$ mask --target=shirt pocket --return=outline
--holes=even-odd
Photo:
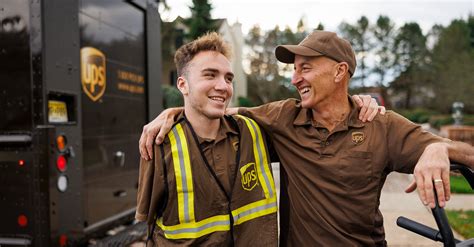
[[[342,183],[348,190],[352,191],[364,188],[371,183],[373,179],[372,152],[358,151],[343,151],[342,154],[339,172],[339,176]]]

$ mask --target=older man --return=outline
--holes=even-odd
[[[275,150],[280,156],[282,168],[281,233],[281,246],[386,246],[382,216],[379,210],[380,193],[387,175],[393,171],[415,174],[416,183],[409,186],[408,191],[414,190],[417,185],[422,202],[434,207],[433,183],[438,194],[438,201],[442,207],[449,198],[449,159],[463,163],[474,167],[474,148],[469,145],[440,138],[431,134],[394,112],[376,116],[373,121],[367,123],[357,119],[358,112],[355,102],[348,95],[348,84],[356,68],[355,54],[349,42],[338,37],[335,33],[323,31],[314,31],[298,45],[286,45],[277,47],[275,53],[278,61],[295,64],[292,83],[299,91],[302,100],[289,99],[249,109],[239,108],[238,113],[252,118],[263,128],[272,140]],[[165,124],[164,129],[169,130],[170,121],[169,117],[157,124],[145,129],[155,135],[157,125]]]

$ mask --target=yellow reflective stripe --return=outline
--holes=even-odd
[[[272,193],[271,197],[276,197],[276,192],[274,182],[270,168],[271,165],[267,157],[266,147],[264,143],[263,136],[261,132],[261,130],[259,126],[254,120],[249,118],[249,119],[253,124],[256,128],[257,134],[261,137],[257,140],[259,140],[259,144],[262,151],[263,161],[263,165],[264,171],[268,178],[271,189],[271,193]]]
[[[229,215],[218,215],[196,222],[177,224],[179,225],[167,226],[163,225],[162,218],[158,219],[156,223],[163,231],[166,238],[171,239],[196,238],[218,231],[230,231],[230,219]]]
[[[249,118],[240,115],[236,115],[242,118],[246,124],[249,130],[252,137],[253,143],[253,149],[255,161],[257,168],[259,180],[265,195],[265,198],[271,198],[276,196],[273,178],[271,173],[269,169],[269,165],[266,150],[260,128],[255,121]]]
[[[190,163],[190,159],[189,150],[187,144],[186,138],[181,124],[180,123],[177,127],[178,133],[182,142],[182,146],[185,171],[186,171],[186,180],[188,191],[187,195],[188,197],[188,206],[189,222],[195,222],[194,209],[194,193],[192,176],[192,172]]]
[[[177,189],[178,209],[179,221],[181,222],[185,222],[184,217],[184,194],[181,192],[183,191],[182,186],[183,188],[182,179],[180,165],[180,161],[178,153],[178,149],[175,136],[173,131],[168,132],[168,136],[170,140],[172,156],[173,160],[173,164],[176,182]]]
[[[192,181],[192,173],[190,163],[189,152],[186,139],[184,135],[184,132],[181,124],[177,124],[168,134],[170,141],[173,160],[173,165],[175,173],[178,199],[178,214],[180,223],[193,222],[195,221],[194,212],[194,193]]]
[[[266,199],[251,203],[232,211],[234,221],[234,225],[238,225],[250,220],[263,216],[273,213],[277,213],[277,207],[276,198],[272,198],[270,199]]]

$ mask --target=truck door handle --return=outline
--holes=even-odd
[[[127,192],[124,190],[120,190],[116,191],[113,193],[114,197],[123,197],[127,196]]]
[[[115,152],[114,156],[114,160],[115,164],[116,164],[121,167],[123,167],[125,164],[125,153],[121,151],[116,151],[118,152]]]

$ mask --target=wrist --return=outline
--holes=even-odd
[[[436,142],[438,143],[433,143],[428,145],[426,148],[427,151],[434,153],[446,153],[449,157],[449,145],[448,143],[440,142]]]

